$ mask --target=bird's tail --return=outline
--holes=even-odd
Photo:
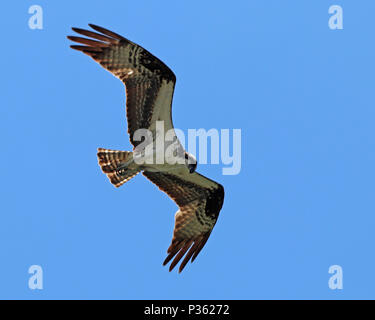
[[[138,165],[135,164],[133,160],[133,152],[110,150],[108,149],[98,148],[98,153],[97,153],[99,164],[102,170],[107,176],[112,184],[117,187],[121,186],[123,184],[128,181],[140,172],[141,170]]]

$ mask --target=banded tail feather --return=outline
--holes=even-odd
[[[119,187],[123,184],[128,181],[140,172],[141,170],[135,163],[131,161],[133,156],[133,152],[124,151],[120,151],[101,148],[98,148],[98,154],[97,152],[98,160],[99,164],[102,170],[107,176],[112,184],[116,187]]]

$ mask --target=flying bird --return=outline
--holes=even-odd
[[[70,47],[88,55],[125,84],[126,92],[126,112],[130,141],[134,147],[132,152],[112,150],[99,148],[97,153],[99,164],[113,185],[118,187],[128,181],[140,172],[176,202],[179,208],[175,215],[175,223],[172,241],[167,251],[167,256],[163,265],[172,260],[169,271],[173,269],[184,256],[178,271],[182,272],[188,261],[194,261],[206,243],[215,225],[224,200],[224,189],[222,185],[196,172],[197,162],[194,156],[185,151],[179,141],[173,129],[171,110],[173,94],[176,81],[176,77],[172,70],[160,60],[143,48],[118,34],[93,24],[88,24],[95,32],[78,28],[71,28],[77,33],[86,37],[68,36],[69,39],[80,44]],[[172,133],[173,139],[168,140],[162,148],[155,147],[157,137],[162,134],[156,125],[160,120],[164,125],[164,130]],[[144,135],[143,140],[136,136],[138,131],[146,129],[151,133],[151,140]],[[161,152],[166,160],[162,163],[147,160],[154,160]],[[173,145],[173,151],[168,156],[166,150]],[[136,160],[143,156],[144,161],[140,163]]]

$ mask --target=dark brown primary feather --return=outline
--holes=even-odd
[[[224,190],[221,185],[197,173],[184,175],[144,171],[143,174],[176,202],[180,209],[177,213],[175,219],[175,225],[172,242],[167,251],[168,255],[162,265],[165,265],[172,260],[169,271],[173,269],[185,255],[185,257],[180,265],[179,272],[183,270],[189,260],[193,262],[206,243],[216,222],[223,203],[224,195]]]
[[[73,31],[88,38],[73,36],[68,36],[69,39],[81,45],[72,45],[71,48],[83,52],[91,57],[123,82],[126,87],[126,104],[128,124],[128,130],[132,144],[136,147],[140,142],[133,139],[134,134],[137,129],[147,129],[151,127],[155,120],[155,112],[160,112],[160,108],[168,108],[169,114],[165,120],[169,123],[171,122],[171,108],[174,86],[176,79],[175,75],[164,63],[142,47],[132,42],[118,34],[104,28],[91,24],[88,25],[96,32],[78,28],[72,28]],[[160,93],[168,97],[164,105],[160,106],[156,106],[156,100]]]

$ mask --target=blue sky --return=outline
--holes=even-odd
[[[374,216],[375,153],[374,148],[374,70],[374,1],[239,1],[235,2],[167,1],[108,1],[87,2],[9,1],[3,4],[1,66],[2,105],[0,109],[1,159],[0,271],[1,275],[0,298],[38,299],[375,299]],[[225,185],[226,197],[218,222],[206,246],[194,263],[188,265],[182,274],[170,273],[162,264],[171,239],[176,205],[145,178],[138,176],[119,189],[114,189],[97,165],[96,147],[131,150],[126,128],[124,103],[125,97],[122,83],[86,56],[70,49],[66,35],[71,34],[70,27],[87,27],[87,22],[104,26],[142,45],[169,65],[177,76],[173,107],[174,126],[185,130],[192,128],[242,129],[242,170],[238,176],[222,176],[222,165],[198,165],[198,171]],[[335,3],[344,9],[344,30],[330,30],[328,8]],[[44,290],[30,290],[28,268],[32,265],[41,265],[44,273]],[[28,8],[34,4],[43,6],[43,30],[30,30]],[[328,286],[330,265],[340,265],[343,270],[343,290],[331,290]]]

